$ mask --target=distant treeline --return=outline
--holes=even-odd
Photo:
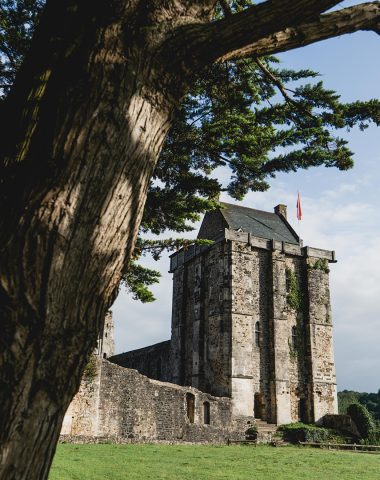
[[[348,406],[353,403],[359,403],[365,406],[371,414],[378,425],[380,424],[380,390],[376,393],[367,393],[345,390],[338,392],[338,406],[340,414],[346,414]]]

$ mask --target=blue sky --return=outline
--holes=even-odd
[[[344,133],[355,156],[355,167],[347,173],[322,167],[295,173],[279,175],[271,181],[271,189],[263,193],[250,193],[241,204],[246,206],[272,211],[274,204],[283,203],[288,204],[288,219],[297,228],[295,208],[297,191],[300,190],[304,217],[301,223],[301,234],[305,245],[335,250],[339,262],[331,266],[330,280],[333,312],[335,353],[338,389],[353,389],[361,391],[377,391],[380,387],[380,310],[379,306],[380,288],[380,205],[378,184],[380,180],[380,128],[372,127],[363,132],[354,129]],[[285,53],[278,56],[285,66],[293,68],[309,68],[320,72],[326,86],[340,92],[343,101],[363,100],[377,97],[380,83],[380,64],[377,60],[380,49],[380,37],[370,32],[360,32],[355,34],[337,38]],[[171,276],[168,272],[168,258],[164,256],[159,263],[146,259],[145,264],[162,271],[163,276],[160,284],[154,287],[156,302],[144,305],[131,299],[125,292],[121,292],[112,309],[114,313],[116,350],[120,352],[144,346],[170,338],[171,306]],[[347,6],[359,2],[342,2],[339,7]],[[227,196],[222,196],[222,200],[232,202]]]

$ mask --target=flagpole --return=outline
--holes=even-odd
[[[301,226],[300,219],[298,219],[298,223],[299,239],[299,243],[301,246],[301,240],[302,242],[301,237]]]
[[[299,245],[301,245],[301,226],[300,222],[302,218],[302,212],[301,205],[300,194],[298,190],[297,203],[297,213],[298,225]]]

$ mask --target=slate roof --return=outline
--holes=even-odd
[[[240,230],[244,232],[248,232],[258,237],[291,243],[295,244],[299,244],[299,240],[297,235],[287,221],[277,214],[235,205],[221,202],[222,208],[219,210],[224,218],[229,229],[236,230]]]

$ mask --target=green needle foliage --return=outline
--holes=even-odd
[[[8,93],[14,81],[16,73],[23,59],[29,48],[31,39],[40,14],[45,3],[45,0],[1,0],[0,5],[0,88],[4,95]]]
[[[132,294],[133,299],[138,300],[144,303],[155,301],[155,297],[148,287],[159,282],[160,276],[160,272],[145,267],[133,261],[130,261],[126,269],[125,274],[123,279],[123,283],[128,291]]]
[[[151,181],[141,229],[141,234],[161,234],[167,230],[182,232],[193,230],[190,223],[199,219],[200,214],[217,207],[219,193],[226,190],[232,198],[240,200],[250,191],[266,191],[269,187],[269,181],[279,172],[291,172],[316,166],[335,167],[343,171],[353,167],[353,155],[346,140],[340,136],[339,131],[357,126],[363,131],[371,122],[380,125],[380,102],[374,99],[366,102],[341,103],[339,94],[325,88],[322,82],[315,80],[319,74],[308,69],[299,70],[283,69],[276,57],[262,58],[249,58],[215,64],[198,75],[193,86],[176,113],[176,119],[167,140]],[[2,57],[1,72],[4,95],[9,90],[18,67],[27,50],[43,1],[26,1],[4,0],[1,7],[2,18],[1,23],[0,50]],[[126,273],[124,280],[137,299],[153,300],[153,296],[141,291],[141,285],[149,285],[158,279],[154,272],[151,276],[143,269],[136,269],[134,262],[133,273]],[[244,9],[252,4],[250,0],[223,2],[224,8],[216,8],[216,17]],[[224,185],[216,177],[223,167],[223,177],[230,177]],[[139,251],[144,254],[149,248]]]

